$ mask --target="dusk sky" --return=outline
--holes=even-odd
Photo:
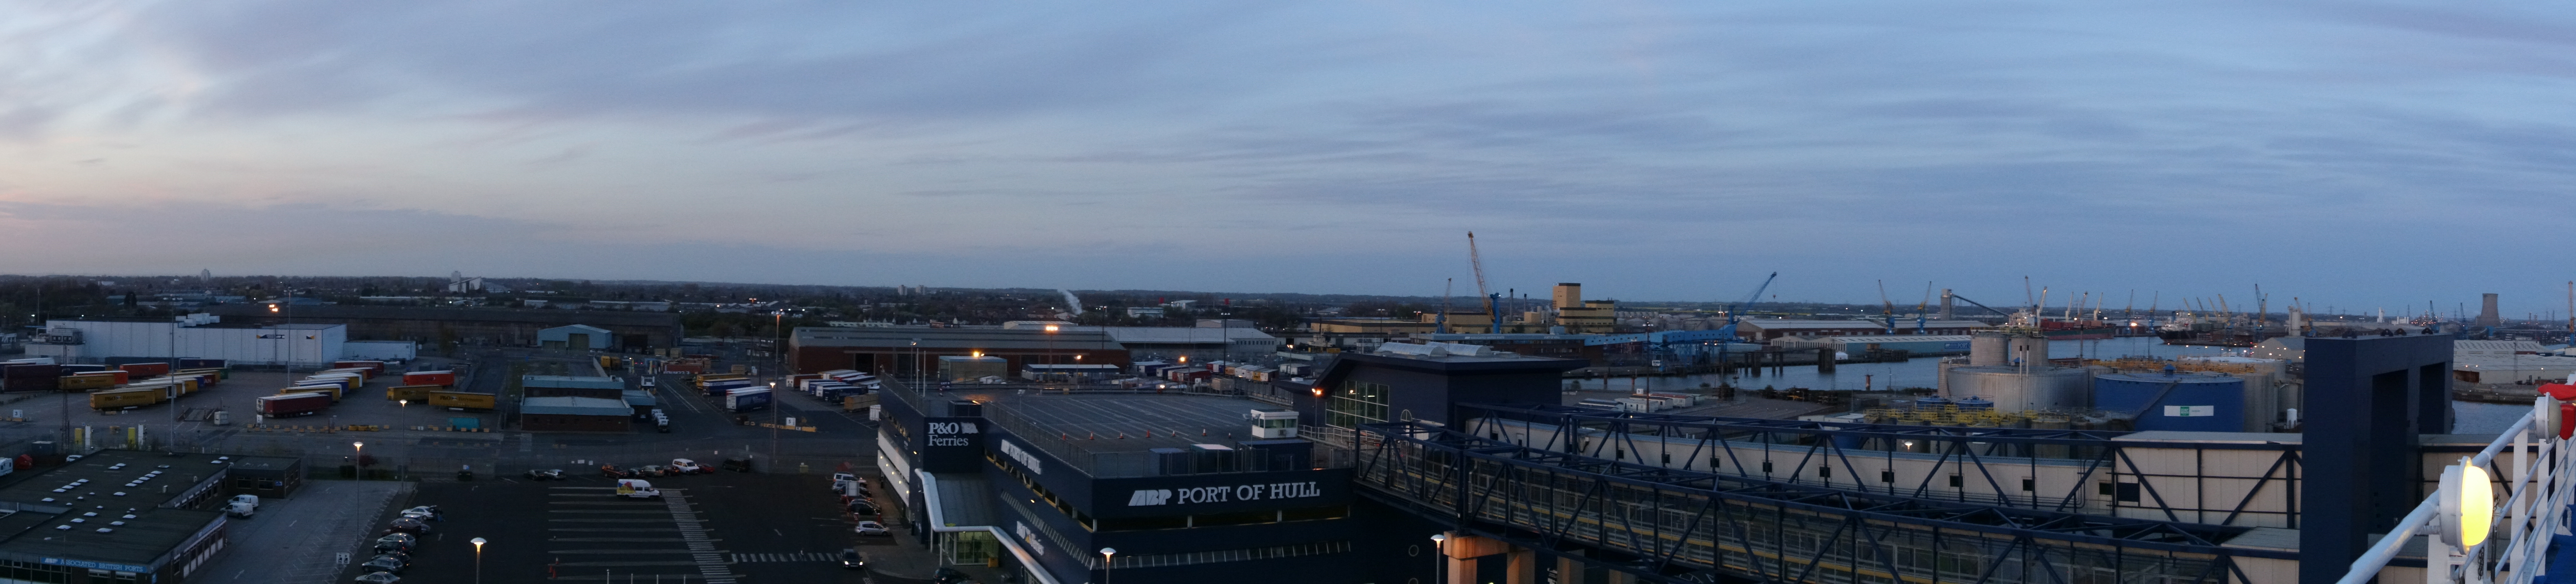
[[[2556,4],[1780,2],[1770,3],[1242,3],[0,2],[0,274],[446,275],[802,283],[1437,295],[1446,277],[1473,291],[1464,232],[1476,231],[1493,285],[1541,295],[1555,281],[1584,282],[1592,295],[1634,300],[1733,300],[1777,270],[1779,299],[1875,303],[1877,279],[1909,306],[1929,280],[1989,304],[2020,303],[2023,275],[2059,291],[2199,297],[2269,292],[2347,311],[2475,303],[2477,292],[2504,293],[2508,316],[2565,308],[2576,138],[2576,13]]]

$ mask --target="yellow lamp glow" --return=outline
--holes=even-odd
[[[2442,535],[2444,541],[2462,550],[2473,548],[2486,540],[2492,528],[2494,509],[2491,477],[2485,470],[2471,463],[2470,459],[2463,457],[2458,464],[2445,468],[2440,479]]]

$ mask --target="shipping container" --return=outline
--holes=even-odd
[[[424,371],[408,372],[403,375],[403,384],[408,385],[433,385],[451,387],[457,384],[454,371],[441,371]]]
[[[332,364],[332,368],[364,368],[370,371],[369,376],[382,374],[385,369],[384,361],[362,360],[336,361]]]
[[[319,393],[327,395],[335,402],[340,401],[346,395],[346,391],[341,385],[325,384],[317,384],[315,385],[300,385],[279,390],[278,395],[297,393]]]
[[[273,418],[307,415],[321,411],[330,406],[333,400],[330,396],[318,393],[291,393],[271,396],[263,396],[254,398],[257,411],[262,415]]]
[[[131,372],[138,376],[147,377],[165,375],[172,371],[171,364],[164,362],[155,363],[134,363],[119,365],[118,368]]]
[[[465,410],[490,410],[496,408],[496,394],[442,390],[430,392],[428,396],[430,404],[434,406]]]
[[[437,385],[406,385],[392,387],[387,390],[387,399],[417,401],[426,401],[430,392],[442,389]]]
[[[371,369],[360,367],[344,367],[340,368],[334,368],[317,371],[315,375],[338,374],[350,374],[359,376],[362,379],[371,379],[375,372]]]
[[[174,375],[186,375],[199,374],[208,376],[212,379],[218,381],[229,378],[229,370],[217,368],[192,368],[188,369],[181,369],[175,372]]]
[[[75,375],[58,378],[58,388],[67,391],[84,391],[100,389],[113,388],[118,385],[112,376],[91,374],[93,375]]]
[[[743,388],[730,391],[725,395],[725,406],[728,411],[739,413],[756,410],[768,407],[772,398],[771,391],[766,388]]]
[[[168,400],[167,388],[134,388],[130,389],[115,389],[88,393],[92,409],[101,410],[118,409],[145,406],[161,403]]]

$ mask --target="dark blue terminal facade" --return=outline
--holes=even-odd
[[[1555,403],[1558,374],[1580,362],[1546,359],[1425,359],[1349,354],[1324,371],[1310,387],[1280,387],[1258,401],[1250,396],[1170,393],[1056,393],[1027,389],[889,387],[878,443],[879,466],[905,520],[947,563],[1000,565],[1029,583],[1163,582],[1338,583],[1432,581],[1435,560],[1424,544],[1442,525],[1369,500],[1355,492],[1348,428],[1406,418],[1445,422],[1455,402]]]

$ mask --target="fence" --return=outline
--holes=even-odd
[[[2546,572],[2552,538],[2572,533],[2567,509],[2576,499],[2576,462],[2551,426],[2552,418],[2558,404],[2548,396],[2535,399],[2533,408],[2485,448],[2463,464],[2448,467],[2438,488],[2353,563],[2339,584],[2363,584],[2379,576],[2401,549],[2421,535],[2427,553],[2425,582],[2485,582],[2515,584],[2538,581]],[[2444,500],[2474,489],[2488,495],[2500,487],[2507,495],[2488,509],[2474,509],[2474,505],[2444,504]],[[2461,537],[2484,539],[2464,546],[2452,544],[2442,531],[2444,523],[2458,523],[2494,529],[2465,529]],[[2494,458],[2509,447],[2513,454],[2513,474],[2502,473]]]

